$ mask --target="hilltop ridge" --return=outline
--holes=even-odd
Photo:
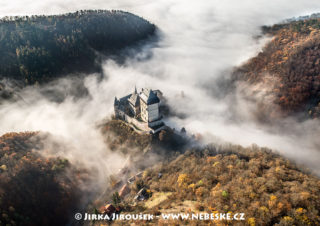
[[[266,26],[262,27],[264,34],[273,38],[266,45],[260,53],[235,70],[234,75],[235,81],[243,81],[248,85],[247,90],[254,89],[259,86],[258,91],[264,90],[264,94],[262,99],[257,99],[260,108],[260,112],[264,112],[269,118],[280,114],[275,111],[275,106],[279,108],[281,117],[290,115],[301,114],[305,117],[318,118],[320,114],[320,19],[315,19],[311,19],[294,21],[287,23],[270,26]],[[254,91],[247,94],[254,96]]]

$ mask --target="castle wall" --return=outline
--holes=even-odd
[[[159,103],[154,103],[156,104],[148,105],[147,109],[148,113],[148,121],[151,122],[159,119]]]
[[[155,130],[149,127],[152,127],[157,126],[163,123],[162,120],[158,120],[150,123],[142,122],[141,122],[136,119],[131,117],[126,114],[121,110],[117,109],[115,112],[115,116],[119,119],[123,120],[126,122],[133,128],[138,132],[149,132],[154,133],[158,132],[166,127],[164,124],[162,127],[158,128]],[[137,128],[135,128],[131,125],[133,125]],[[139,130],[135,129],[138,128]],[[140,130],[142,131],[139,131]]]
[[[160,131],[165,129],[166,128],[168,127],[165,125],[163,125],[163,126],[155,130],[152,130],[152,133],[156,133]]]
[[[125,119],[125,115],[126,115],[123,111],[117,108],[115,108],[115,115],[116,117],[121,119],[124,120]]]
[[[154,127],[159,125],[163,123],[164,122],[160,119],[158,120],[151,122],[148,123],[149,127]]]
[[[142,130],[150,130],[149,125],[148,127],[148,123],[140,122],[134,118],[131,117],[127,115],[125,115],[125,119],[124,119],[126,122],[134,124],[136,127]]]

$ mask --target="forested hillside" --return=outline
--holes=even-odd
[[[58,75],[74,72],[90,72],[100,70],[99,59],[99,54],[104,54],[108,55],[113,54],[118,50],[129,46],[154,34],[155,26],[142,18],[126,12],[118,11],[91,10],[89,11],[80,11],[63,15],[43,16],[5,17],[0,20],[0,78],[6,77],[18,79],[23,81],[27,84],[33,84],[37,82],[44,82],[53,78]]]
[[[210,221],[164,220],[156,217],[152,222],[140,221],[116,221],[111,225],[123,225],[134,223],[141,225],[155,224],[164,225],[207,225],[211,223],[218,225],[320,225],[320,179],[298,166],[293,162],[281,156],[268,148],[261,148],[256,145],[245,148],[239,145],[225,144],[213,144],[190,147],[183,151],[172,151],[163,158],[149,158],[143,151],[150,143],[153,150],[158,143],[154,143],[149,135],[138,134],[125,123],[114,120],[107,123],[102,129],[103,134],[106,138],[106,142],[113,149],[117,151],[128,149],[127,153],[143,162],[149,162],[142,167],[140,161],[131,161],[117,174],[111,176],[110,185],[107,189],[106,196],[101,196],[96,208],[103,212],[101,205],[112,204],[123,213],[150,213],[158,216],[164,213],[227,213],[245,213],[245,221]],[[93,225],[108,225],[108,222],[98,222]],[[166,139],[171,140],[173,134],[167,134]]]
[[[163,213],[228,213],[232,215],[236,213],[245,213],[245,221],[219,221],[165,220],[157,218],[152,222],[161,225],[206,225],[210,224],[221,225],[320,225],[320,219],[320,180],[316,177],[300,170],[295,164],[265,148],[254,146],[248,148],[232,145],[210,145],[203,148],[191,149],[178,157],[158,164],[151,168],[144,171],[141,178],[130,185],[131,193],[118,205],[122,208],[124,213],[150,213],[156,215]],[[142,201],[137,201],[134,197],[143,186],[149,195]],[[138,225],[149,225],[144,221],[140,221]],[[125,225],[120,222],[115,222],[115,225]]]
[[[41,150],[42,142],[36,133],[9,133],[0,137],[0,225],[66,225],[69,221],[71,216],[81,201],[81,195],[78,181],[82,180],[80,172],[74,171],[67,159],[51,158],[45,158],[35,151]],[[65,175],[67,171],[74,176],[72,180]]]
[[[273,38],[256,57],[250,59],[247,63],[236,70],[234,74],[237,81],[245,81],[252,85],[261,83],[273,96],[273,103],[279,106],[284,115],[290,115],[301,112],[305,115],[315,118],[320,117],[320,19],[310,19],[295,21],[284,24],[280,24],[269,27],[265,26],[263,30],[265,34],[274,36]],[[266,108],[273,108],[265,102],[261,104]]]

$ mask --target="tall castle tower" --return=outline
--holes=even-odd
[[[157,95],[154,91],[150,89],[145,88],[141,90],[140,97],[140,105],[141,119],[146,122],[152,122],[160,119],[159,108],[160,100]]]

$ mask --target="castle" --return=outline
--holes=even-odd
[[[165,124],[162,120],[162,117],[159,110],[162,94],[160,90],[154,90],[146,88],[142,88],[141,92],[138,93],[136,87],[134,92],[130,94],[119,99],[115,96],[114,105],[115,117],[118,119],[124,120],[136,130],[141,132],[152,133],[156,133],[165,128]]]

